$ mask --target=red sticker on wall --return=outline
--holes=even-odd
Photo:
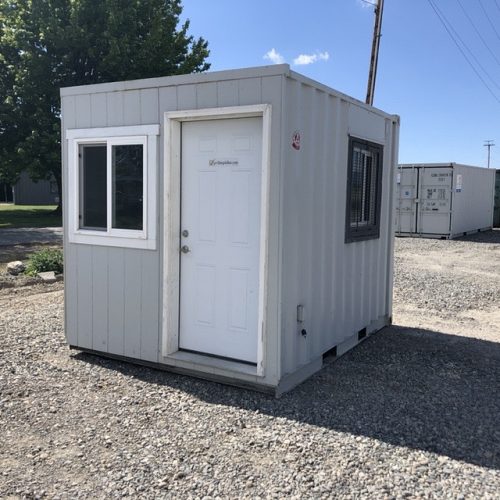
[[[292,136],[292,147],[296,150],[300,150],[300,144],[301,138],[300,133],[299,131],[295,131]]]

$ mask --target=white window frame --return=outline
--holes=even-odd
[[[68,143],[68,189],[66,198],[68,205],[68,237],[70,242],[85,244],[156,250],[157,246],[156,228],[157,224],[157,174],[159,125],[141,125],[137,126],[94,128],[84,129],[70,129],[66,131],[66,139]],[[112,227],[112,146],[140,143],[143,147],[143,230],[117,229]],[[87,144],[105,144],[107,149],[107,158],[106,162],[107,174],[107,227],[105,231],[80,228],[80,165],[79,152],[80,146]]]

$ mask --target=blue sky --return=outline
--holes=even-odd
[[[483,145],[486,139],[494,140],[498,146],[491,148],[491,167],[500,168],[500,0],[431,0],[443,14],[462,49],[483,79],[484,84],[471,68],[441,23],[428,0],[385,0],[381,42],[374,104],[378,108],[401,115],[400,162],[456,162],[486,167],[486,149]],[[183,18],[190,18],[190,34],[203,37],[209,41],[211,71],[265,65],[277,61],[289,62],[294,70],[361,100],[365,99],[374,18],[373,7],[360,0],[183,0]]]

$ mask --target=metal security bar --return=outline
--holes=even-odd
[[[347,202],[346,227],[346,242],[364,239],[377,238],[379,234],[379,220],[381,192],[382,160],[383,146],[357,139],[351,138],[348,171]]]

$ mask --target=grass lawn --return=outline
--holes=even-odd
[[[0,203],[0,229],[6,229],[26,227],[58,227],[62,225],[62,219],[60,215],[53,215],[54,210],[57,208],[55,205],[41,206],[17,205]]]

